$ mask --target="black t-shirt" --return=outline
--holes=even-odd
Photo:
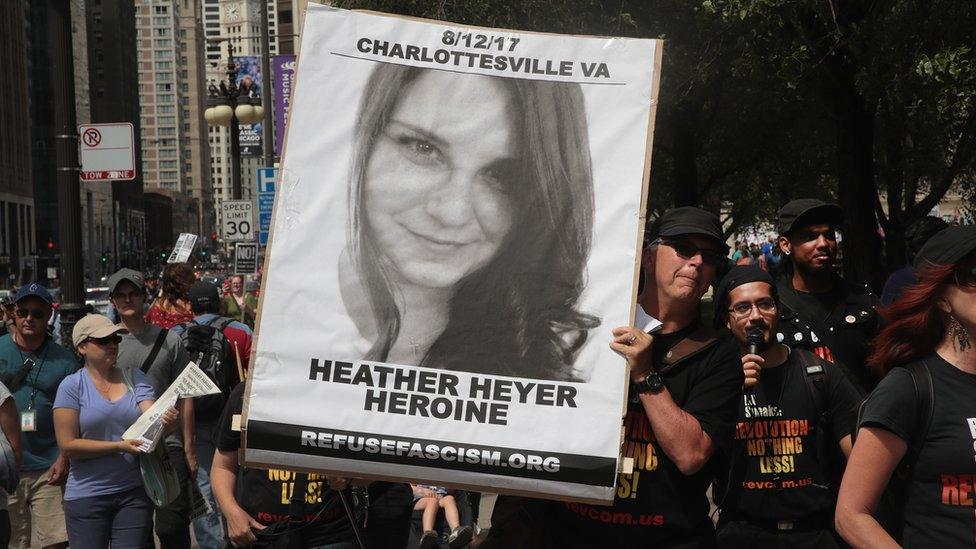
[[[785,319],[781,319],[780,332],[784,337],[783,343],[792,346],[808,347],[825,359],[838,365],[862,392],[869,392],[877,384],[877,380],[867,367],[866,362],[870,344],[880,328],[880,320],[876,311],[880,300],[866,287],[852,284],[838,277],[831,291],[824,293],[808,293],[795,290],[789,277],[779,279],[777,286]]]
[[[545,506],[552,513],[545,513],[545,520],[552,521],[544,531],[553,538],[553,547],[635,547],[662,546],[699,541],[708,542],[713,536],[712,524],[708,516],[709,507],[705,493],[713,472],[714,458],[697,473],[687,476],[682,474],[657,443],[643,406],[633,392],[625,420],[624,456],[634,458],[634,471],[630,474],[619,473],[614,506],[606,507],[579,503],[547,502]],[[716,453],[729,452],[743,377],[739,359],[730,343],[723,340],[680,363],[663,375],[665,385],[676,404],[697,419],[703,430],[716,445]],[[654,335],[654,364],[660,366],[659,358],[697,327],[697,323],[679,333]]]
[[[804,366],[796,354],[804,351],[793,351],[785,363],[777,367],[763,369],[758,385],[742,394],[735,434],[735,450],[732,466],[731,488],[722,510],[746,519],[771,520],[799,519],[817,514],[832,513],[834,498],[829,485],[840,481],[830,473],[829,464],[821,463],[819,434],[823,433],[830,438],[823,449],[839,458],[841,451],[837,443],[851,433],[860,399],[857,391],[843,373],[833,364],[824,362],[823,389],[820,395],[824,410],[818,409]],[[827,425],[821,426],[821,411],[826,413]],[[718,482],[723,485],[726,479],[719,477]],[[815,359],[809,354],[811,364]]]
[[[953,366],[937,355],[933,354],[924,359],[931,374],[934,397],[932,421],[919,453],[908,488],[904,516],[903,546],[908,547],[972,547],[976,541],[976,397],[976,375],[966,373]],[[861,426],[880,427],[890,431],[910,444],[918,428],[919,412],[914,384],[910,372],[904,368],[894,368],[881,382],[865,403]]]
[[[247,513],[264,525],[289,520],[290,499],[296,484],[296,473],[290,471],[241,468],[242,480],[239,484],[238,502]],[[324,476],[308,473],[305,506],[302,511],[303,519],[307,521],[315,519],[314,523],[299,529],[302,546],[313,546],[344,541],[356,541],[338,494],[328,488]],[[240,449],[241,433],[232,429],[233,416],[241,414],[245,384],[240,382],[231,393],[221,416],[217,439],[217,448],[222,451],[235,452]]]

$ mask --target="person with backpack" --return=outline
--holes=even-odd
[[[976,528],[974,481],[976,477],[976,329],[976,226],[945,228],[930,239],[917,254],[914,265],[918,282],[907,287],[899,299],[881,311],[887,323],[878,336],[868,362],[877,374],[886,376],[862,405],[856,440],[840,489],[835,519],[839,533],[854,547],[973,547]],[[889,520],[881,523],[874,515],[879,508],[888,510]]]
[[[720,547],[737,548],[768,547],[839,548],[832,526],[836,489],[840,479],[839,468],[851,447],[851,431],[860,394],[839,369],[808,350],[789,347],[777,341],[778,297],[774,278],[756,266],[735,266],[724,278],[715,292],[715,327],[728,329],[739,348],[745,378],[736,429],[734,448],[726,468],[719,470],[715,485],[715,500],[721,511],[716,538]]]
[[[228,396],[237,384],[244,379],[244,370],[250,355],[252,332],[247,325],[229,318],[219,316],[220,298],[217,286],[208,282],[198,281],[191,286],[188,292],[188,299],[194,318],[188,323],[173,328],[180,336],[190,359],[221,389],[221,394],[194,398],[195,434],[194,438],[195,452],[200,464],[197,475],[198,484],[202,493],[211,503],[213,511],[194,521],[194,528],[198,542],[202,548],[216,547],[223,536],[219,513],[211,488],[210,475],[220,417]]]
[[[124,268],[111,275],[108,281],[110,301],[127,332],[121,334],[122,340],[119,346],[117,366],[125,372],[139,371],[147,376],[158,399],[183,371],[189,360],[181,339],[177,333],[146,322],[143,313],[147,293],[142,272]],[[194,446],[193,399],[180,399],[178,406],[180,413],[180,428],[166,437],[165,443],[170,462],[175,470],[181,486],[187,486],[188,479],[196,477],[197,461]],[[179,496],[169,504],[155,509],[155,532],[164,548],[190,548],[190,519],[192,500],[189,490],[182,490]]]

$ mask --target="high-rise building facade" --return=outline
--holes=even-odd
[[[4,67],[6,84],[0,98],[0,126],[4,134],[0,142],[0,198],[0,289],[16,284],[27,259],[34,251],[36,241],[34,227],[34,196],[31,177],[30,134],[30,117],[28,87],[28,62],[24,7],[20,1],[0,2],[0,66]]]
[[[135,6],[132,0],[101,0],[97,2],[86,2],[89,87],[91,100],[91,123],[129,122],[133,124],[136,145],[140,139],[139,76],[137,58],[137,38]],[[146,219],[143,204],[143,174],[137,168],[135,180],[111,182],[113,202],[113,219],[115,226],[115,240],[109,256],[112,267],[144,268],[148,262],[146,240]],[[136,166],[141,166],[141,152],[138,144],[135,148]]]
[[[211,216],[212,204],[209,171],[209,150],[203,116],[205,105],[205,68],[203,63],[204,41],[201,22],[202,8],[200,0],[140,0],[136,7],[140,86],[140,118],[143,131],[141,145],[146,192],[154,195],[149,207],[155,207],[168,198],[167,215],[172,217],[172,223],[152,227],[150,231],[150,246],[155,253],[172,245],[178,233],[208,234],[212,226]]]
[[[214,84],[227,79],[227,65],[229,56],[260,56],[265,54],[261,49],[261,9],[268,10],[269,55],[277,55],[277,33],[276,0],[204,0],[204,25],[207,42],[207,80]],[[213,182],[216,225],[220,226],[219,211],[219,202],[232,199],[232,166],[230,152],[229,127],[211,126],[209,138],[211,158],[211,175]],[[241,159],[242,200],[252,200],[256,195],[256,169],[263,166],[262,157],[245,157]],[[270,97],[267,91],[270,87],[270,75],[262,75],[262,88],[266,96],[261,102],[267,108],[271,108]]]

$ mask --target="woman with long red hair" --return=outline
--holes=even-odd
[[[857,437],[841,484],[835,517],[837,530],[853,547],[898,547],[898,540],[906,547],[962,547],[976,544],[976,515],[974,511],[976,468],[976,355],[973,344],[976,336],[976,226],[948,228],[933,236],[917,255],[915,266],[918,282],[907,289],[900,299],[881,311],[887,323],[876,340],[868,365],[878,374],[886,376],[864,403]],[[893,518],[887,532],[874,516],[888,484]]]
[[[167,329],[193,321],[194,315],[191,309],[188,296],[190,287],[196,280],[195,273],[187,263],[171,263],[166,266],[163,272],[161,285],[162,291],[145,315],[145,322]]]

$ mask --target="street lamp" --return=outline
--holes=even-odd
[[[239,124],[251,124],[261,121],[264,116],[264,109],[260,104],[260,98],[254,96],[254,90],[238,87],[237,82],[238,67],[234,61],[232,45],[228,44],[227,82],[220,81],[219,85],[209,84],[208,89],[209,94],[208,103],[209,107],[205,110],[204,117],[209,125],[230,126],[232,193],[232,199],[239,200],[242,195],[241,172],[241,162]]]

